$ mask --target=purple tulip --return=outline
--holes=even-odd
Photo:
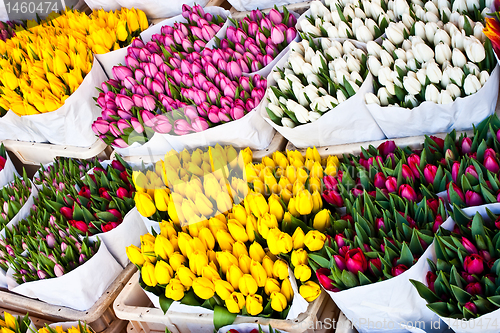
[[[118,80],[123,81],[126,77],[130,77],[134,75],[133,74],[131,70],[127,67],[125,66],[116,66],[112,68],[113,76]]]
[[[154,131],[162,134],[166,134],[170,132],[172,128],[172,125],[166,116],[162,115],[157,115],[156,118],[156,123],[154,127],[153,128]]]
[[[467,206],[479,206],[483,204],[483,200],[480,194],[470,190],[468,190],[465,195],[465,201]]]
[[[131,47],[140,48],[142,48],[146,45],[143,42],[140,38],[136,38],[130,43]]]
[[[344,271],[342,270],[346,270],[346,264],[345,260],[342,256],[338,255],[334,255],[334,257],[335,263],[339,270]]]
[[[397,180],[395,177],[389,176],[386,181],[385,183],[385,187],[389,193],[391,193],[396,192],[398,187],[397,186]]]
[[[129,111],[134,105],[134,103],[132,99],[126,95],[118,94],[115,101],[119,108],[123,109],[121,110]]]
[[[471,254],[464,259],[464,261],[463,266],[466,273],[473,275],[478,275],[482,273],[484,269],[484,265],[483,258],[477,254]]]

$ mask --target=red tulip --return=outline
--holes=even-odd
[[[332,205],[339,207],[343,207],[344,204],[342,196],[336,191],[334,190],[325,190],[322,194],[322,195],[325,200],[326,201]]]
[[[408,165],[404,164],[402,166],[402,174],[403,178],[407,180],[407,181],[411,180],[414,181],[415,179],[415,177],[411,169]]]
[[[333,285],[333,281],[328,277],[331,273],[330,269],[324,268],[318,268],[320,269],[316,270],[316,275],[320,283],[326,290],[330,291],[334,291],[335,287]]]
[[[337,188],[338,182],[336,178],[334,176],[326,175],[325,177],[324,175],[323,181],[327,190],[336,190]]]
[[[118,220],[122,219],[122,214],[116,209],[109,209],[106,211],[114,215]]]
[[[411,201],[416,201],[417,199],[417,195],[411,185],[404,184],[400,186],[399,191],[399,195],[404,198]]]
[[[478,282],[474,282],[470,283],[466,286],[465,286],[464,290],[473,296],[476,295],[480,295],[483,293],[483,289],[481,284]]]
[[[79,194],[79,195],[88,199],[92,198],[91,197],[91,194],[90,189],[86,186],[84,186],[80,189]]]
[[[72,226],[76,228],[84,233],[88,233],[88,225],[84,222],[83,221],[69,220],[68,223]]]
[[[463,193],[459,187],[456,184],[452,183],[451,184],[452,186],[454,191],[457,193],[462,201],[465,201],[465,198]],[[449,186],[447,192],[448,197],[448,201],[451,202],[450,197],[450,193]]]
[[[399,264],[391,269],[391,272],[394,277],[399,275],[403,273],[408,270],[408,267],[402,264]]]
[[[371,273],[371,274],[375,275],[375,273],[372,268],[370,264],[373,264],[380,272],[382,269],[382,264],[380,259],[378,258],[374,258],[376,259],[370,259],[369,261],[368,268]]]
[[[335,264],[336,264],[339,269],[341,271],[346,269],[346,265],[345,258],[340,255],[334,255]]]
[[[345,257],[350,249],[350,246],[346,245],[347,246],[342,246],[339,250],[339,254],[342,258],[346,258]]]
[[[468,302],[463,306],[467,309],[474,314],[477,314],[477,309],[476,305],[472,302]]]
[[[460,167],[460,163],[458,162],[454,162],[452,166],[452,176],[453,182],[457,182],[457,179]]]
[[[389,153],[394,153],[395,149],[396,151],[396,146],[395,142],[391,140],[392,141],[385,141],[384,143],[380,144],[378,148],[377,148],[379,152],[382,156],[387,157]]]
[[[443,223],[443,217],[442,219],[441,215],[437,215],[434,222],[432,229],[433,233],[436,233],[439,229],[439,228]]]
[[[375,222],[376,226],[376,229],[379,230],[381,229],[385,231],[385,226],[384,219],[382,218],[377,218]]]
[[[351,272],[355,274],[357,274],[360,270],[363,274],[366,270],[367,268],[367,261],[365,256],[361,249],[357,248],[355,249],[349,250],[346,254],[345,258],[346,264],[346,268]]]
[[[483,204],[483,200],[481,195],[473,191],[469,190],[468,190],[465,195],[465,201],[467,206],[479,206]]]
[[[464,264],[463,262],[464,269],[467,273],[472,274],[480,274],[482,273],[484,269],[484,265],[483,258],[477,254],[471,254],[464,259]]]
[[[100,197],[101,197],[108,200],[112,200],[112,198],[108,192],[108,189],[104,188],[99,188],[99,193]]]
[[[384,176],[383,172],[377,172],[379,173],[375,174],[374,180],[374,184],[377,188],[381,189],[385,188],[386,177]]]
[[[128,191],[125,188],[121,187],[117,189],[116,193],[118,197],[118,198],[122,199],[130,197],[130,195]]]
[[[466,272],[462,271],[461,273],[461,277],[468,283],[472,283],[476,281],[476,279],[473,275],[469,274]]]
[[[397,180],[395,177],[389,176],[386,181],[385,184],[385,186],[388,192],[391,193],[396,192],[397,188]]]
[[[466,251],[470,254],[478,254],[478,252],[476,248],[473,243],[466,238],[464,237],[462,237],[461,241],[463,246],[465,247]]]
[[[441,150],[444,148],[444,140],[440,138],[434,136],[430,136],[430,140],[431,138],[437,145]]]
[[[426,280],[428,288],[435,293],[434,284],[437,278],[437,275],[431,271],[428,271],[426,275]]]
[[[419,156],[415,154],[411,154],[408,158],[408,160],[407,162],[411,169],[415,178],[420,178],[420,174],[419,170],[420,164],[420,158]]]
[[[60,210],[60,212],[66,219],[71,220],[73,217],[73,207],[62,207]]]
[[[0,171],[4,169],[6,161],[6,159],[2,156],[0,156]]]
[[[438,169],[436,166],[428,164],[428,165],[425,166],[424,171],[424,176],[427,182],[430,184],[434,183],[435,177]]]

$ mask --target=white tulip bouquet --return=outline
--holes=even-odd
[[[311,39],[300,42],[292,42],[287,65],[283,68],[275,68],[272,74],[279,87],[270,87],[268,94],[270,102],[266,109],[271,120],[278,125],[290,128],[318,120],[323,114],[333,109],[339,104],[356,94],[365,79],[368,72],[366,65],[366,55],[364,51],[357,47],[349,40],[342,42],[326,38],[322,38],[315,41]]]

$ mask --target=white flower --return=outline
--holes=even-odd
[[[456,84],[460,86],[461,86],[463,81],[464,75],[464,73],[462,69],[458,67],[454,67],[450,72],[450,80]]]
[[[336,75],[336,71],[334,70],[329,70],[329,76],[332,81],[336,84],[338,84],[338,81]]]
[[[314,86],[314,85],[310,84],[303,88],[303,94],[307,95],[308,99],[311,101],[318,97],[319,90]]]
[[[439,10],[439,15],[441,18],[445,17],[445,16],[449,18],[450,17],[452,13],[450,9],[451,8],[445,7],[440,7]]]
[[[403,42],[404,38],[404,36],[403,32],[397,24],[393,22],[391,22],[385,31],[387,37],[393,44],[397,45]],[[406,2],[403,0],[395,0],[397,1],[401,1]]]
[[[333,60],[333,63],[335,71],[344,70],[348,71],[347,70],[347,62],[342,58],[337,58]]]
[[[343,47],[342,43],[338,42],[340,41],[333,40],[332,43],[332,47],[336,47],[342,56],[343,52]]]
[[[407,67],[413,71],[417,70],[418,66],[418,64],[415,58],[411,58],[407,60]]]
[[[336,47],[333,46],[329,48],[325,51],[325,54],[330,56],[330,57],[334,59],[339,58],[342,56],[341,54]],[[332,63],[331,61],[329,64]]]
[[[396,55],[397,59],[401,59],[401,60],[405,61],[407,60],[406,51],[400,48],[399,48],[395,50],[394,53]]]
[[[456,85],[451,83],[446,87],[446,91],[448,91],[451,97],[454,99],[461,96],[461,92],[459,87]]]
[[[416,72],[410,71],[408,71],[407,74],[408,77],[412,77],[416,79],[418,79],[417,76]]]
[[[479,68],[476,64],[469,62],[466,65],[466,67],[469,71],[472,74],[478,76],[480,73],[481,72]]]
[[[298,53],[292,52],[289,58],[289,62],[292,67],[293,71],[297,74],[302,74],[303,72],[302,68],[305,63],[304,58]]]
[[[277,105],[279,104],[279,100],[274,93],[272,89],[268,89],[268,92],[270,103]]]
[[[356,17],[352,20],[351,25],[352,30],[356,32],[356,31],[359,27],[364,25],[364,21],[359,18]]]
[[[337,99],[339,103],[339,104],[347,100],[347,98],[343,93],[341,89],[338,89],[337,92]]]
[[[322,50],[326,50],[325,51],[330,47],[332,46],[332,43],[330,39],[326,38],[321,38],[320,41],[321,46]]]
[[[476,22],[474,28],[473,33],[474,31],[474,35],[480,42],[484,43],[486,37],[483,32],[484,27],[482,23],[480,22]]]
[[[285,117],[281,119],[281,122],[284,127],[291,128],[293,128],[297,125],[289,118]]]
[[[397,86],[393,83],[395,82],[389,82],[385,87],[389,93],[389,94],[394,95],[395,95],[395,86]]]
[[[315,55],[311,60],[311,63],[313,67],[313,70],[315,74],[319,74],[321,69],[323,68],[323,62],[326,63],[326,59],[324,59],[324,57],[321,52],[317,51]]]
[[[463,11],[467,11],[467,1],[465,0],[455,0],[453,3],[452,10],[453,12],[457,12],[462,13]]]
[[[467,46],[465,51],[468,59],[473,62],[478,63],[485,59],[485,50],[482,44],[476,38],[472,37],[470,37],[474,39],[473,42],[468,45]]]
[[[331,21],[335,24],[333,25],[337,25],[343,20],[340,17],[339,12],[338,14],[337,8],[333,8],[331,12]]]
[[[434,45],[438,45],[441,42],[445,43],[443,44],[451,45],[451,39],[447,32],[443,29],[438,29],[435,34],[433,39]]]
[[[432,12],[426,12],[425,19],[428,22],[438,23],[439,21],[439,16]]]
[[[441,85],[444,89],[445,88],[451,83],[450,76],[451,72],[453,71],[453,67],[450,66],[443,70],[441,80]]]
[[[406,62],[404,60],[400,59],[396,59],[396,60],[394,64],[394,69],[398,68],[404,72],[405,74],[406,72]]]
[[[412,44],[410,40],[404,40],[402,44],[402,48],[406,51],[411,50]]]
[[[378,76],[379,75],[379,71],[382,65],[378,59],[374,56],[369,56],[367,62],[368,67],[370,71],[374,76]]]
[[[309,104],[303,93],[304,86],[300,83],[296,82],[293,82],[292,85],[292,90],[294,95],[300,104],[304,106],[308,106]]]
[[[292,100],[288,100],[286,105],[288,110],[289,110],[295,114],[295,116],[300,123],[307,123],[309,120],[309,111],[303,106],[299,104]]]
[[[449,22],[445,24],[443,28],[449,35],[450,36],[454,36],[452,35],[456,32],[459,32],[459,28],[458,30],[457,26],[450,22]]]
[[[417,21],[414,25],[414,32],[415,36],[419,36],[420,38],[425,39],[426,38],[425,27],[425,23],[421,21]]]
[[[310,5],[311,10],[313,17],[318,17],[316,16],[323,17],[326,15],[331,13],[330,12],[327,7],[325,7],[321,1],[312,1]]]
[[[314,122],[318,120],[321,116],[321,114],[317,112],[313,111],[309,112],[309,120],[310,122]]]
[[[352,72],[350,76],[350,79],[355,82],[360,82],[361,84],[363,83],[363,79],[359,73],[357,72]]]
[[[412,46],[412,50],[416,60],[421,63],[430,61],[430,60],[434,58],[434,51],[427,45],[423,43],[419,43],[417,44]]]
[[[382,50],[380,53],[380,57],[382,65],[384,66],[391,67],[391,66],[394,62],[394,60],[392,56],[386,50]]]
[[[312,101],[310,106],[313,111],[325,112],[330,110],[334,108],[332,106],[327,99],[324,98],[327,96],[322,96],[324,97],[319,97],[315,99]]]
[[[304,63],[304,65],[302,67],[303,75],[307,77],[307,76],[312,75],[314,75],[314,73],[312,65],[309,63]]]
[[[386,86],[390,83],[393,83],[392,74],[392,70],[388,67],[383,66],[379,69],[378,73],[378,77],[379,81],[382,85]]]
[[[385,50],[391,54],[396,48],[388,39],[384,39],[382,43],[382,46]]]
[[[366,95],[365,93],[365,100],[366,104],[376,104],[381,105],[381,103],[379,99],[375,94],[371,93],[367,93]]]
[[[343,43],[343,53],[347,55],[350,55],[356,48],[356,47],[351,41],[347,40]]]
[[[456,10],[452,10],[452,13],[449,18],[449,21],[458,27],[461,15],[460,13],[455,11]]]
[[[393,9],[395,16],[399,18],[403,16],[403,14],[409,14],[410,9],[409,6],[405,0],[395,0],[394,3],[394,7]]]
[[[479,0],[467,0],[467,7],[469,11],[472,11],[476,9],[480,9]]]
[[[432,43],[434,39],[434,36],[436,32],[439,28],[438,25],[434,22],[427,22],[425,26],[425,32],[427,41],[428,41]]]
[[[295,52],[301,55],[302,57],[304,54],[304,46],[303,48],[302,44],[295,42],[297,41],[292,41],[290,44],[290,50],[291,48],[292,52]]]
[[[268,106],[269,109],[276,117],[281,118],[283,117],[284,112],[282,108],[278,106],[271,103]]]
[[[443,71],[447,68],[449,67],[453,67],[452,63],[448,60],[444,62],[441,66],[441,67]]]
[[[435,86],[431,84],[432,85],[428,85],[425,90],[425,99],[426,101],[430,101],[436,103],[438,102],[439,95],[439,91]]]
[[[448,44],[445,44],[441,42],[435,48],[435,58],[438,63],[442,65],[447,61],[451,60],[452,58],[452,53],[450,48]]]
[[[412,95],[416,95],[420,93],[422,84],[416,79],[412,77],[406,76],[403,79],[403,85],[405,89],[408,93]]]
[[[374,37],[373,35],[368,28],[364,24],[356,29],[352,29],[355,31],[355,35],[356,39],[360,41],[365,43],[374,39]]]
[[[440,93],[438,103],[443,104],[448,104],[453,102],[453,99],[450,93],[446,90],[442,90]]]
[[[359,90],[359,86],[354,82],[350,80],[347,80],[347,81],[354,91],[355,93]]]
[[[366,55],[364,51],[360,49],[357,49],[353,51],[352,54],[355,58],[361,61]]]
[[[354,6],[352,4],[348,4],[348,5],[344,7],[343,14],[346,19],[351,20],[355,17],[356,17],[354,11]]]
[[[440,83],[442,77],[442,73],[437,63],[433,62],[429,63],[426,69],[426,73],[431,83],[435,83],[436,84]]]
[[[370,33],[375,37],[376,33],[375,28],[378,28],[378,26],[376,22],[372,19],[370,18],[366,18],[364,22],[365,26],[369,29]]]
[[[476,76],[472,74],[469,74],[466,78],[464,84],[464,91],[467,96],[473,94],[478,91],[481,87],[481,83],[480,82]]]
[[[406,104],[410,104],[413,106],[411,107],[416,107],[418,105],[418,101],[415,95],[406,95],[404,99],[404,100]]]
[[[438,0],[437,2],[437,6],[439,9],[444,8],[452,9],[451,8],[451,4],[449,0]]]
[[[451,37],[451,45],[453,48],[457,48],[461,50],[462,51],[464,51],[465,34],[465,32],[463,31],[455,31]]]
[[[305,53],[304,57],[306,62],[309,63],[311,63],[312,59],[315,55],[315,52],[313,48],[309,47],[306,50],[305,48]]]
[[[431,12],[435,14],[435,15],[439,15],[439,13],[438,9],[434,3],[430,1],[429,1],[425,3],[424,8],[428,11],[426,12]]]
[[[459,67],[462,68],[467,62],[467,60],[464,54],[458,48],[454,48],[452,54],[452,60],[453,66]]]
[[[328,92],[322,87],[318,89],[318,95],[324,96],[328,95]]]
[[[300,42],[299,43],[303,46],[304,50],[304,55],[305,53],[305,49],[306,51],[309,47],[310,49],[309,41],[307,40],[303,40]]]
[[[420,83],[424,86],[426,85],[427,77],[427,72],[425,68],[420,68],[416,73],[417,78]]]
[[[367,41],[367,51],[368,55],[372,55],[378,57],[380,56],[380,52],[382,49],[380,45],[373,41],[369,41],[368,43]]]
[[[414,12],[416,17],[421,21],[424,21],[425,23],[425,17],[426,11],[422,8],[423,4],[422,5],[416,4],[413,7],[413,12]]]
[[[413,25],[415,22],[415,21],[409,14],[405,13],[402,17],[402,21],[405,26],[409,31]]]
[[[393,97],[389,94],[389,93],[387,89],[384,87],[383,87],[378,90],[377,95],[378,98],[381,106],[385,106],[389,105],[389,98]]]
[[[426,44],[425,43],[424,39],[420,38],[422,37],[416,36],[410,36],[409,39],[412,45],[412,47],[417,44],[422,43]]]
[[[339,37],[338,28],[337,30],[336,26],[332,25],[333,26],[328,27],[327,31],[328,37],[333,38],[337,38]]]
[[[340,70],[336,70],[335,75],[336,73],[336,78],[338,82],[339,83],[343,84],[344,80],[344,77],[346,80],[350,79],[350,75],[349,73],[346,69],[342,69]]]
[[[352,31],[350,27],[343,21],[341,21],[338,25],[338,33],[340,38],[349,38],[350,35],[352,35]]]
[[[372,1],[370,10],[371,14],[371,17],[375,19],[381,19],[379,18],[383,15],[384,11],[381,6],[373,2]]]
[[[290,90],[291,88],[290,84],[288,80],[279,79],[277,82],[279,89],[284,92],[285,91]]]
[[[468,21],[470,26],[474,27],[475,23],[469,17],[465,15],[463,15],[459,17],[459,21],[458,26],[460,29],[464,29],[465,24],[465,20],[467,20]]]
[[[357,6],[354,10],[355,15],[357,18],[364,19],[366,18],[366,15],[362,9],[358,7]]]
[[[273,79],[277,82],[277,81],[282,79],[281,74],[281,73],[277,71],[273,71],[272,75]]]
[[[309,20],[305,19],[300,22],[300,26],[303,32],[307,34],[310,34],[316,36],[321,36],[321,30],[315,26],[310,23]]]
[[[321,82],[317,75],[313,74],[312,74],[308,76],[307,75],[306,79],[309,84],[313,84],[317,86],[321,86]]]
[[[284,97],[282,95],[279,99],[279,104],[281,104],[286,105],[287,101],[288,100]]]
[[[489,78],[489,74],[488,72],[483,70],[479,75],[479,80],[482,86],[483,85],[486,83]]]

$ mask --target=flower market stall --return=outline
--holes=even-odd
[[[499,332],[500,293],[500,110],[499,106],[500,2],[481,0],[398,0],[228,1],[85,1],[88,7],[67,8],[28,20],[0,21],[0,330],[15,333],[221,332],[266,333],[339,332]]]

